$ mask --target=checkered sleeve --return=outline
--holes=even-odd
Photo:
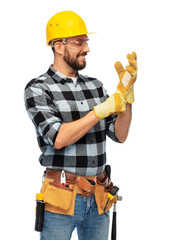
[[[120,142],[117,138],[115,134],[115,123],[117,116],[117,114],[113,114],[113,115],[108,116],[110,117],[105,118],[106,124],[106,132],[107,136],[111,138],[114,141],[120,143]],[[105,101],[109,96],[105,88],[104,89],[104,85],[103,87],[102,85]]]
[[[25,106],[27,111],[30,118],[34,124],[38,135],[42,138],[45,144],[53,146],[60,127],[62,123],[62,121],[60,117],[60,114],[56,109],[52,100],[52,97],[50,96],[50,92],[42,87],[42,84],[38,84],[32,81],[31,83],[26,86],[24,94]]]

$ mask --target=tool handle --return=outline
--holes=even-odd
[[[105,171],[107,176],[110,181],[111,178],[111,169],[110,165],[106,165],[105,167]]]
[[[112,240],[116,240],[116,223],[117,225],[116,220],[116,216],[117,218],[116,212],[113,212],[113,217],[112,226],[111,239]]]
[[[35,231],[41,232],[43,227],[44,213],[44,209],[45,205],[43,201],[36,201],[36,212],[35,227]]]

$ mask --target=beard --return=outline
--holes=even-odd
[[[86,66],[86,61],[83,61],[83,63],[79,63],[78,58],[78,57],[82,55],[83,56],[87,55],[86,53],[80,54],[77,55],[75,59],[73,57],[72,59],[67,49],[65,49],[65,51],[64,58],[63,58],[66,63],[71,67],[72,67],[72,69],[76,70],[76,71],[84,69]]]

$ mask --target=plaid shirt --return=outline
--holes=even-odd
[[[44,74],[39,77],[32,80],[28,83],[25,89],[25,106],[30,118],[35,126],[38,143],[42,153],[39,159],[41,165],[49,168],[62,170],[83,176],[95,176],[101,173],[104,169],[106,161],[106,134],[114,141],[119,142],[115,135],[114,126],[117,115],[113,115],[105,119],[100,120],[94,127],[89,130],[87,134],[80,139],[74,144],[64,147],[61,149],[55,149],[54,146],[55,139],[62,124],[65,123],[74,121],[83,117],[93,109],[93,107],[105,101],[108,97],[108,96],[101,82],[97,79],[84,76],[78,73],[76,83],[71,79],[65,76],[62,77],[60,73],[50,66],[49,70]]]

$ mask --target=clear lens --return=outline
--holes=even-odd
[[[77,39],[79,40],[72,41],[68,41],[67,43],[69,46],[69,43],[71,47],[78,49],[82,48],[87,44],[88,46],[88,43],[89,39]]]

